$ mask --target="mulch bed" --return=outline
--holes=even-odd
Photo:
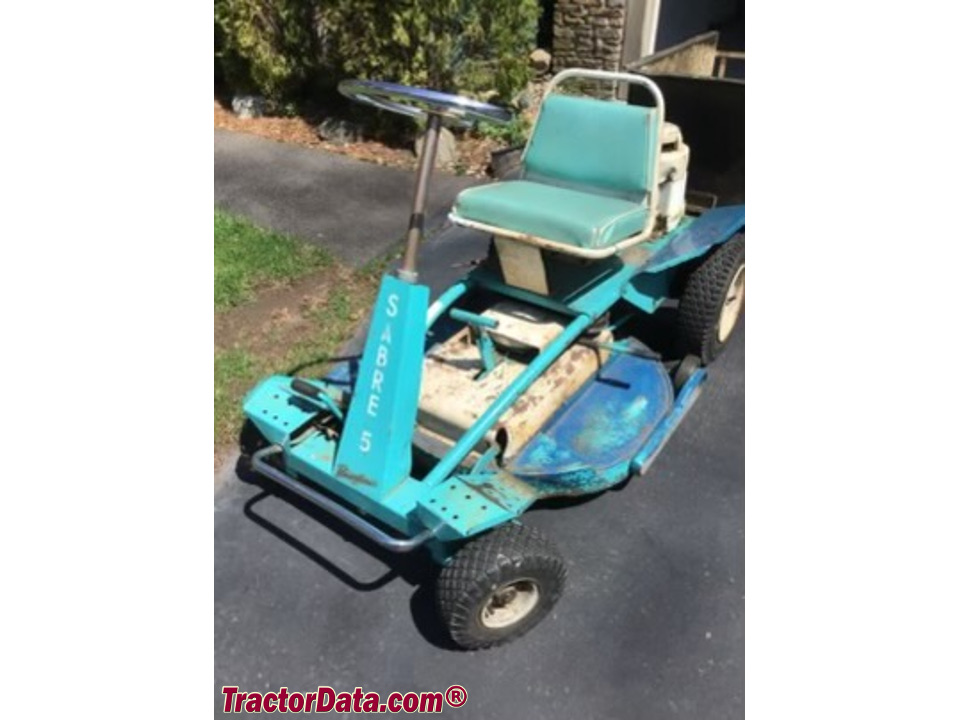
[[[292,143],[340,154],[381,165],[411,169],[416,167],[416,157],[412,148],[396,147],[374,140],[365,140],[361,142],[341,145],[324,141],[317,135],[314,124],[300,117],[284,117],[240,118],[215,99],[214,106],[214,127],[237,132],[242,132],[282,142]],[[489,175],[490,152],[503,146],[496,141],[470,135],[459,137],[457,145],[459,158],[455,167],[438,169],[450,173],[483,177]]]

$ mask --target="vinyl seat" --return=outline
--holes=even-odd
[[[460,193],[451,214],[452,221],[530,242],[547,241],[554,247],[576,250],[602,250],[650,229],[650,189],[654,187],[659,127],[656,109],[591,98],[552,94],[545,99],[522,162],[521,179],[472,188]]]

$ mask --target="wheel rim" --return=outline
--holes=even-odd
[[[740,265],[728,289],[721,312],[718,327],[718,338],[721,343],[726,341],[730,335],[742,310],[745,294],[745,265]]]
[[[538,584],[530,579],[520,579],[498,587],[489,595],[480,610],[480,621],[483,626],[493,629],[498,629],[514,625],[528,616],[538,604],[540,599],[540,590]]]

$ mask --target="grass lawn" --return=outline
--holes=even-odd
[[[334,260],[323,250],[290,237],[264,230],[240,218],[215,210],[215,281],[214,285],[215,309],[234,307],[252,299],[256,290],[268,284],[294,280],[312,271],[331,266]]]
[[[215,210],[215,463],[235,447],[242,420],[242,399],[259,379],[273,373],[300,374],[306,377],[321,375],[342,345],[353,336],[373,302],[383,264],[358,271],[344,266],[321,250],[290,237],[266,231],[236,217]]]

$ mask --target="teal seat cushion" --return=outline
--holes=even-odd
[[[523,179],[642,202],[655,184],[658,135],[659,128],[656,109],[590,98],[559,95],[554,93],[545,98],[524,158]]]
[[[650,193],[655,184],[659,122],[656,109],[591,98],[551,94],[544,100],[523,160],[522,179],[467,190],[461,193],[454,208],[454,220],[459,218],[584,249],[603,249],[642,232],[647,222]]]
[[[497,183],[465,190],[458,197],[454,210],[456,217],[587,249],[599,249],[607,247],[642,231],[648,218],[648,211],[645,205],[634,201],[524,180]]]

